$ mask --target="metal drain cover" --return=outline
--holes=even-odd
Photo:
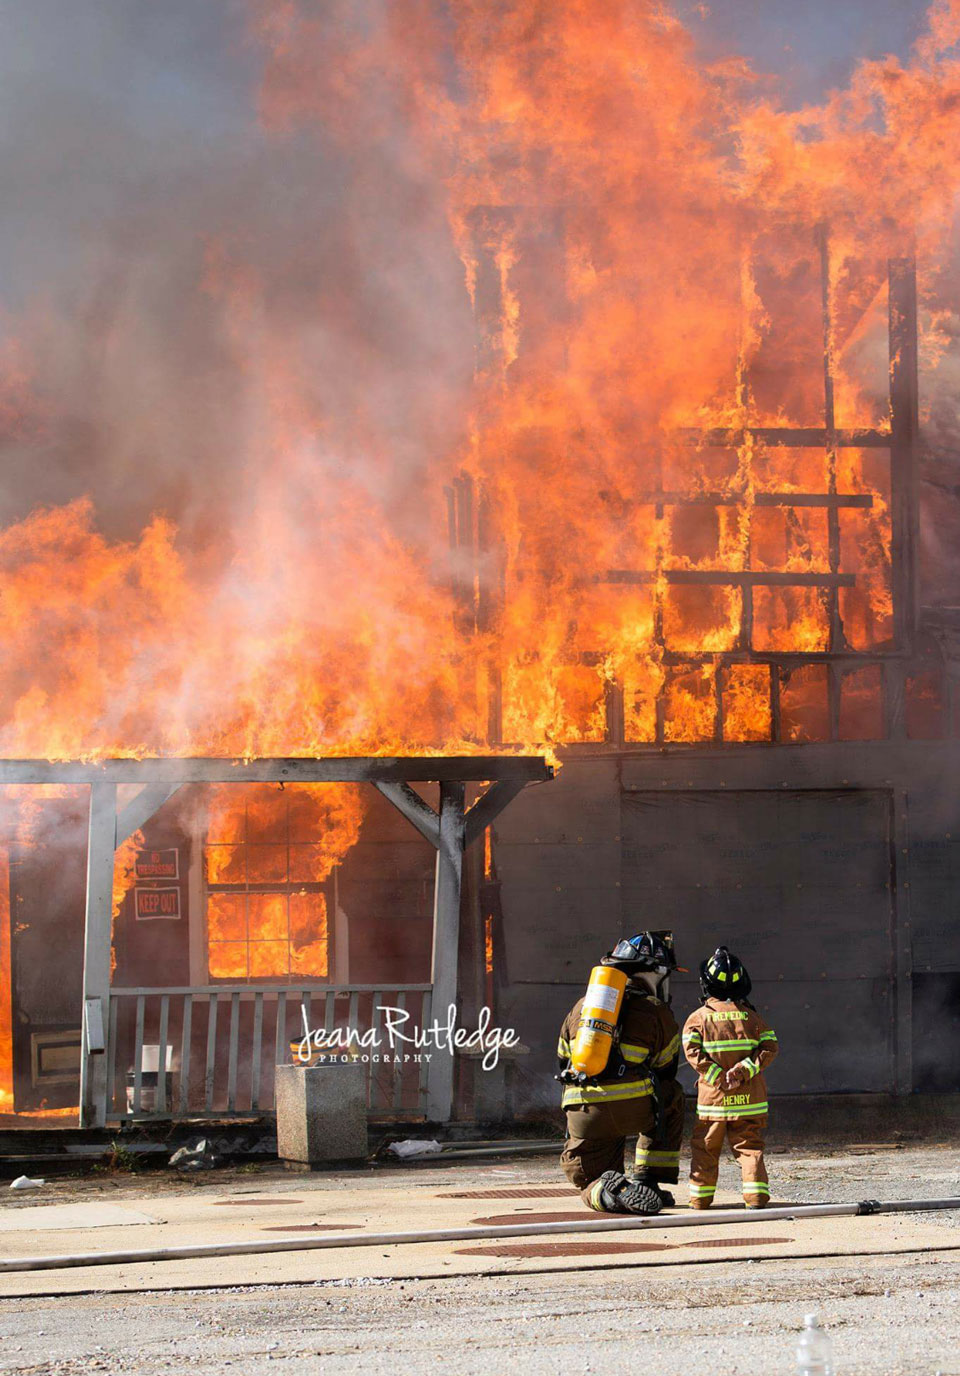
[[[549,1257],[602,1256],[617,1254],[672,1250],[671,1244],[659,1243],[648,1243],[540,1242],[540,1243],[497,1245],[489,1247],[476,1247],[456,1249],[455,1254],[483,1257],[506,1257],[526,1258]]]
[[[734,1247],[791,1244],[795,1239],[782,1237],[738,1237],[719,1237],[715,1239],[701,1240],[677,1244],[686,1248]]]

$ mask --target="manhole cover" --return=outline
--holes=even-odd
[[[793,1239],[773,1237],[739,1237],[721,1238],[681,1243],[677,1245],[690,1248],[725,1247],[775,1245],[792,1243]]]
[[[565,1188],[509,1188],[468,1191],[436,1195],[440,1199],[529,1199],[562,1198],[570,1199],[573,1195],[580,1193],[571,1187]]]
[[[595,1243],[543,1242],[539,1243],[504,1245],[456,1249],[455,1254],[462,1255],[527,1258],[546,1257],[601,1256],[617,1254],[671,1250],[671,1244],[657,1243]]]
[[[532,1212],[520,1211],[510,1214],[501,1214],[472,1219],[471,1223],[479,1225],[494,1226],[517,1224],[562,1222],[571,1221],[583,1222],[591,1220],[592,1211],[584,1208],[578,1211]]]
[[[296,1225],[275,1225],[264,1227],[262,1231],[287,1233],[296,1232],[311,1232],[327,1230],[332,1231],[343,1231],[353,1229],[361,1229],[362,1225],[326,1223],[312,1223]]]
[[[295,1205],[302,1205],[303,1201],[299,1199],[292,1199],[288,1197],[243,1197],[214,1201],[219,1206],[240,1206]]]

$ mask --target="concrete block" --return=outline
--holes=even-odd
[[[327,1161],[365,1159],[367,1155],[366,1071],[360,1062],[332,1062],[311,1066],[288,1064],[277,1066],[275,1072],[278,1155],[281,1159],[311,1164]]]

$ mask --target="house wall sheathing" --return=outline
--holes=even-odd
[[[882,1093],[960,1089],[960,1055],[949,1032],[960,987],[960,949],[953,910],[960,877],[960,802],[954,784],[960,753],[956,742],[869,742],[776,748],[748,747],[569,759],[551,787],[522,797],[496,827],[496,853],[503,916],[500,1022],[515,1027],[532,1052],[519,1071],[522,1101],[532,1113],[557,1104],[554,1050],[559,1022],[584,988],[589,968],[620,937],[645,927],[673,927],[680,961],[691,970],[673,981],[674,1006],[680,1021],[698,1002],[696,966],[721,941],[742,954],[754,979],[756,1001],[782,1036],[783,1053],[772,1076],[772,1091],[783,1094]]]

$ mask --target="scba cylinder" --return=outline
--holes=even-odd
[[[611,966],[598,965],[591,972],[571,1053],[571,1065],[574,1071],[586,1077],[595,1077],[604,1070],[610,1057],[628,978],[623,971]]]

